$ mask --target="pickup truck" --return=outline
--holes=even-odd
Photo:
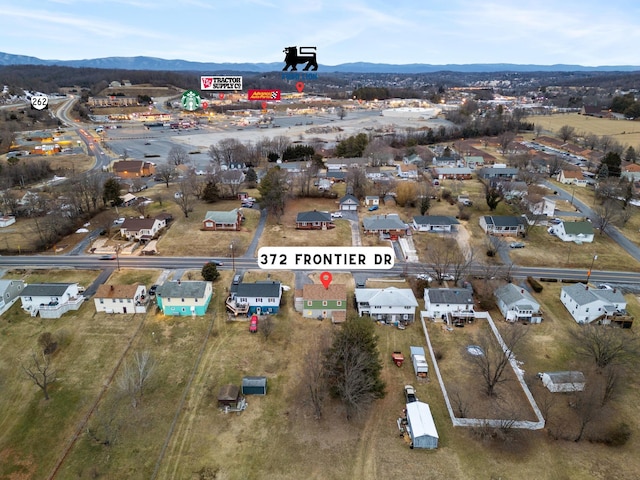
[[[406,403],[410,403],[415,402],[418,400],[415,394],[415,390],[413,386],[411,385],[405,385],[404,390],[405,397],[406,401]]]

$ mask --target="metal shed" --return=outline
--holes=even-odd
[[[407,425],[411,441],[411,448],[417,448],[436,449],[438,446],[438,435],[432,415],[428,404],[418,401],[406,404]]]
[[[263,376],[247,376],[243,377],[241,386],[243,395],[266,395],[267,391],[267,378]]]
[[[544,386],[551,392],[575,392],[584,390],[586,380],[584,374],[579,371],[559,371],[555,372],[545,372],[539,375]]]

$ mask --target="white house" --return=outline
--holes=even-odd
[[[129,314],[134,313],[146,313],[147,295],[146,287],[140,284],[126,285],[110,285],[104,284],[99,286],[94,296],[94,301],[96,312]]]
[[[422,232],[438,232],[440,233],[445,232],[450,233],[455,230],[455,226],[459,225],[459,221],[453,217],[447,216],[439,216],[431,215],[429,216],[417,215],[413,217],[412,227],[417,231]]]
[[[445,321],[449,324],[467,320],[473,320],[474,316],[474,302],[472,294],[472,290],[463,288],[430,288],[424,290],[425,315],[436,321]]]
[[[366,196],[365,199],[365,204],[366,206],[375,205],[379,205],[380,201],[380,197],[378,196]]]
[[[555,212],[558,197],[553,196],[545,196],[537,202],[529,203],[529,210],[535,215],[540,215],[553,216]]]
[[[616,289],[611,290],[607,289],[597,289],[591,288],[581,283],[566,286],[561,289],[560,300],[578,324],[587,324],[599,319],[605,324],[611,322],[612,317],[626,314],[626,300],[620,291]]]
[[[77,310],[86,298],[78,293],[78,283],[39,283],[26,285],[20,295],[22,308],[35,318],[38,314],[43,318],[59,318],[65,313],[71,310]]]
[[[503,236],[505,235],[512,236],[516,236],[521,233],[524,232],[526,220],[521,217],[513,216],[480,216],[479,223],[481,227],[487,234]]]
[[[359,288],[355,289],[356,304],[359,316],[370,316],[377,320],[392,323],[401,321],[406,322],[413,322],[418,303],[411,289],[399,289],[395,287],[389,287],[381,289]]]
[[[166,227],[166,220],[155,218],[128,218],[120,225],[120,236],[129,240],[134,239],[140,241],[148,241],[154,238],[162,228]]]
[[[583,175],[581,170],[563,170],[558,173],[557,177],[557,181],[563,184],[570,184],[582,187],[586,187],[587,181]]]
[[[0,280],[0,315],[9,309],[18,299],[25,285],[22,280]]]
[[[348,194],[344,196],[339,200],[340,210],[347,211],[356,211],[360,203],[358,199],[352,194]]]
[[[563,241],[568,242],[570,241],[580,243],[592,243],[594,240],[594,230],[592,224],[587,221],[578,221],[576,222],[563,222],[557,225],[553,226],[553,231],[557,237]]]
[[[540,311],[540,305],[527,290],[512,283],[507,284],[498,288],[494,293],[497,305],[505,319],[510,322],[521,321],[531,323],[541,323],[542,319],[542,314]]]

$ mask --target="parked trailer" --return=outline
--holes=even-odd
[[[410,347],[412,363],[414,368],[414,371],[417,377],[425,378],[428,373],[428,365],[426,361],[425,353],[423,347],[413,346]]]

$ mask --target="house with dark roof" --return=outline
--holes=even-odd
[[[264,281],[257,281],[253,283],[246,283],[242,282],[235,286],[226,301],[226,305],[227,309],[236,315],[241,314],[245,314],[249,315],[254,314],[277,314],[279,310],[282,296],[282,287],[280,282],[269,280]]]
[[[559,224],[553,226],[553,231],[557,237],[563,241],[567,242],[571,241],[579,244],[584,243],[592,243],[594,240],[594,228],[590,221],[577,221],[575,222],[562,222]]]
[[[341,323],[346,320],[347,302],[347,296],[346,285],[332,283],[326,288],[320,284],[304,284],[300,293],[300,297],[296,302],[296,309],[300,310],[305,318],[331,319],[333,323]]]
[[[603,111],[602,107],[594,105],[584,105],[581,110],[580,112],[582,115],[595,117],[602,118],[606,115],[608,115],[608,111]]]
[[[427,215],[428,216],[421,215],[417,215],[413,217],[412,227],[417,231],[422,232],[436,232],[441,233],[443,232],[450,233],[456,230],[456,225],[459,225],[459,221],[453,217],[449,216]]]
[[[357,199],[354,195],[350,194],[347,194],[339,200],[340,210],[347,211],[356,211],[361,202]]]
[[[145,313],[148,297],[146,287],[141,284],[124,285],[102,284],[98,288],[93,298],[96,312],[129,314],[136,313]]]
[[[469,321],[474,319],[474,304],[473,293],[471,289],[463,288],[428,288],[424,290],[424,299],[426,316],[430,317],[435,321],[444,321],[449,324],[454,324],[462,322]]]
[[[389,323],[402,322],[413,322],[415,318],[415,313],[418,303],[411,289],[401,289],[394,287],[388,287],[383,289],[367,288],[355,288],[355,295],[356,305],[359,316],[369,316],[376,320]]]
[[[542,314],[540,311],[540,305],[526,289],[511,283],[498,288],[494,293],[497,305],[505,319],[510,322],[515,322],[520,321],[528,323],[541,323],[542,319]]]
[[[205,218],[203,221],[203,225],[202,229],[206,231],[239,231],[244,217],[241,209],[237,208],[230,211],[207,211]]]
[[[524,232],[526,221],[523,217],[511,216],[480,216],[479,223],[481,227],[487,234],[499,236],[516,236]]]
[[[627,303],[621,291],[617,289],[597,289],[589,287],[582,283],[578,283],[562,287],[560,295],[560,299],[562,303],[577,323],[582,324],[588,324],[597,320],[604,324],[610,323],[618,316],[627,316],[626,308]]]
[[[505,180],[514,180],[517,176],[520,171],[516,168],[507,167],[501,164],[499,165],[494,165],[490,167],[482,167],[478,172],[478,177],[482,179],[486,179],[490,180],[494,179]]]
[[[384,234],[392,236],[400,236],[406,234],[408,227],[400,218],[398,214],[387,214],[385,215],[379,215],[364,217],[363,220],[363,229],[365,234]]]
[[[117,177],[128,179],[139,178],[151,176],[155,173],[155,164],[141,160],[121,160],[113,163],[113,171]]]
[[[313,211],[301,212],[297,214],[296,221],[296,229],[317,230],[326,230],[336,228],[330,213],[326,212],[320,212],[315,210]]]
[[[20,297],[23,309],[33,317],[40,315],[41,318],[59,318],[66,312],[79,309],[85,298],[84,296],[79,294],[77,283],[38,283],[26,285],[22,290]]]
[[[176,281],[168,281],[159,286],[156,291],[156,300],[158,307],[165,315],[178,316],[204,316],[213,295],[213,288],[211,282],[201,281],[186,281],[178,280]]]
[[[134,239],[141,242],[146,242],[151,240],[158,235],[161,230],[166,227],[166,220],[161,220],[157,218],[127,218],[120,226],[120,235],[128,240],[132,240]]]

